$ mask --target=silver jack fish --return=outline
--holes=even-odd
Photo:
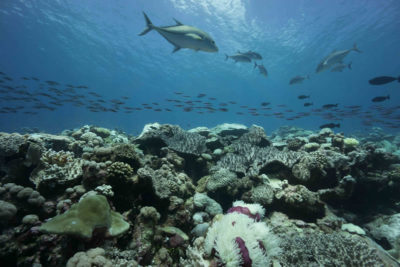
[[[169,42],[175,47],[173,53],[183,48],[192,49],[196,51],[217,52],[218,48],[213,40],[210,35],[203,31],[195,27],[183,24],[174,18],[176,25],[172,26],[160,27],[153,25],[147,15],[143,12],[146,23],[146,28],[138,35],[141,36],[146,34],[150,31],[154,29],[160,34]]]
[[[353,48],[347,50],[335,51],[334,51],[322,60],[318,65],[316,71],[318,73],[330,68],[339,63],[342,64],[343,60],[351,51],[355,51],[361,53],[361,52],[357,47],[355,43],[353,47]]]

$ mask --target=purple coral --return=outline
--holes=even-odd
[[[260,221],[261,217],[259,213],[253,214],[250,212],[249,208],[240,206],[233,206],[235,207],[231,207],[227,212],[228,214],[231,213],[235,212],[246,215],[251,218],[258,222]]]
[[[249,252],[245,244],[245,241],[240,237],[236,237],[235,240],[236,244],[237,243],[240,250],[240,253],[243,261],[241,266],[244,267],[251,267],[252,265],[252,261],[250,258]]]

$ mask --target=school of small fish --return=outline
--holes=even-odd
[[[323,124],[319,128],[339,128],[341,124],[336,122],[345,118],[354,117],[360,118],[364,126],[374,126],[378,124],[391,128],[400,128],[400,105],[390,106],[385,106],[374,104],[368,107],[357,105],[342,106],[338,103],[333,103],[324,104],[319,107],[306,112],[302,111],[296,111],[282,104],[273,105],[269,102],[263,101],[257,106],[250,106],[227,100],[220,101],[216,98],[201,92],[196,95],[187,95],[180,91],[174,91],[175,97],[158,102],[141,103],[137,105],[130,105],[130,96],[122,96],[112,99],[107,99],[88,86],[82,85],[63,84],[56,81],[40,79],[36,77],[11,77],[4,72],[0,72],[0,100],[9,104],[0,108],[0,114],[21,113],[28,115],[36,115],[41,110],[53,111],[69,103],[78,108],[85,108],[91,112],[133,113],[140,112],[171,112],[180,110],[184,112],[195,112],[199,114],[207,114],[221,112],[233,112],[236,116],[245,115],[271,117],[291,121],[314,115],[320,116],[325,120],[331,122]],[[143,12],[147,27],[138,35],[143,36],[154,29],[174,46],[173,53],[183,48],[191,49],[197,51],[218,52],[218,47],[209,34],[195,27],[186,25],[175,19],[176,25],[164,27],[154,26],[148,16]],[[343,63],[345,57],[352,51],[361,53],[355,43],[352,48],[346,50],[334,51],[322,59],[318,65],[316,71],[318,73],[329,69],[333,72],[342,72],[345,68],[352,69],[352,63]],[[230,55],[225,54],[225,61],[230,59],[235,62],[246,63],[254,62],[254,69],[258,68],[261,75],[268,78],[268,71],[262,63],[256,63],[264,58],[257,52],[250,50],[246,52],[238,51],[234,54]],[[400,77],[381,76],[369,80],[370,84],[375,86],[387,84],[396,81],[400,82]],[[300,84],[309,79],[310,75],[298,75],[289,80],[289,85]],[[299,95],[297,99],[308,101],[303,103],[304,108],[314,106],[314,102],[310,102],[311,95]],[[390,96],[375,96],[371,101],[377,103],[390,101]]]

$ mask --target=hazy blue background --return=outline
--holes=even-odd
[[[35,76],[44,80],[53,80],[65,84],[85,84],[109,99],[122,96],[130,96],[129,104],[137,107],[140,103],[163,102],[165,98],[175,98],[173,91],[179,90],[191,96],[204,93],[221,101],[235,101],[242,105],[259,106],[262,101],[271,102],[273,107],[279,104],[285,104],[296,111],[308,111],[296,97],[300,94],[311,94],[314,108],[329,103],[339,103],[343,105],[363,105],[367,111],[374,96],[391,94],[391,100],[381,105],[400,105],[400,84],[396,82],[383,87],[372,87],[367,83],[370,78],[380,75],[400,75],[400,0],[369,1],[349,0],[340,1],[316,0],[305,1],[297,0],[124,0],[70,0],[66,1],[46,0],[0,0],[0,70],[12,77]],[[0,131],[14,131],[26,126],[53,132],[89,124],[94,124],[112,128],[116,127],[135,134],[141,131],[145,123],[154,122],[179,124],[185,128],[203,125],[210,126],[225,122],[232,122],[261,125],[269,132],[282,125],[293,125],[315,130],[326,121],[319,117],[307,117],[293,122],[271,117],[237,116],[234,112],[199,115],[193,112],[135,112],[131,114],[117,113],[91,113],[86,109],[66,105],[54,111],[40,111],[39,115],[9,114],[0,114]],[[146,12],[155,25],[173,25],[173,17],[186,24],[201,28],[213,37],[219,49],[219,53],[207,53],[184,50],[171,54],[173,47],[154,30],[141,38],[137,35],[145,26],[142,11]],[[345,62],[353,61],[353,69],[338,73],[325,72],[315,75],[316,64],[334,49],[347,49],[352,47],[355,42],[363,54],[351,52]],[[224,53],[231,54],[239,50],[254,50],[262,54],[264,63],[269,73],[268,78],[263,77],[249,65],[225,61]],[[358,118],[342,120],[342,130],[364,129]],[[311,73],[311,78],[300,85],[289,86],[290,77]],[[2,101],[0,106],[10,104]]]

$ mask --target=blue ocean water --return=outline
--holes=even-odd
[[[19,131],[25,127],[35,127],[43,131],[56,132],[89,124],[121,129],[132,134],[138,134],[145,123],[154,122],[178,124],[184,128],[203,126],[211,127],[224,122],[234,122],[248,125],[255,124],[263,126],[268,133],[284,124],[317,130],[322,123],[341,123],[340,130],[346,132],[367,131],[375,125],[396,133],[400,124],[400,84],[395,82],[380,86],[370,86],[367,81],[375,76],[386,75],[396,77],[400,76],[400,2],[395,0],[378,1],[374,0],[362,1],[272,0],[177,0],[93,1],[1,0],[0,5],[0,71],[4,73],[0,97],[0,131]],[[142,12],[146,12],[155,25],[174,25],[173,17],[184,23],[200,28],[211,35],[219,48],[219,53],[197,52],[186,48],[172,54],[173,46],[154,30],[142,37],[137,35],[146,27]],[[352,52],[345,58],[345,63],[352,62],[352,69],[341,72],[326,71],[316,74],[315,70],[319,62],[334,50],[351,49],[355,42],[362,53]],[[231,55],[239,51],[258,51],[263,57],[262,62],[268,71],[268,77],[261,76],[251,63],[235,63],[231,60],[225,61],[225,54]],[[290,78],[309,74],[311,78],[300,84],[289,85]],[[390,100],[375,104],[370,101],[373,97],[390,95]],[[318,111],[323,104],[339,104],[337,109]],[[302,94],[312,96],[306,101],[297,99]],[[303,102],[312,102],[314,106],[304,107]],[[262,101],[270,104],[262,107]],[[45,83],[54,80],[57,84]]]

